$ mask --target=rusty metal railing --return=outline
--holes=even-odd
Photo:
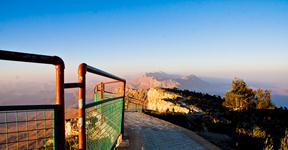
[[[0,60],[16,61],[23,62],[46,64],[51,64],[56,66],[56,103],[49,105],[24,105],[0,106],[0,126],[4,129],[0,128],[0,149],[49,149],[64,150],[65,148],[65,121],[64,111],[65,107],[64,102],[64,88],[78,88],[78,112],[79,116],[78,120],[79,128],[79,149],[83,150],[87,149],[110,149],[121,142],[124,131],[124,118],[125,92],[126,80],[88,65],[84,63],[79,65],[78,72],[78,83],[64,83],[64,62],[60,57],[54,56],[49,56],[16,52],[0,50]],[[99,91],[98,85],[95,86],[94,95],[94,102],[86,104],[86,72],[115,80],[105,83],[101,82]],[[105,84],[121,83],[121,93],[118,94],[105,91]],[[97,134],[97,137],[90,138],[89,133]],[[4,141],[1,140],[3,136]]]
[[[0,148],[13,149],[43,149],[47,148],[47,142],[49,139],[53,139],[52,143],[54,148],[58,150],[62,150],[65,149],[65,129],[64,124],[65,120],[64,113],[64,68],[65,68],[63,60],[59,57],[55,56],[49,56],[16,52],[12,52],[3,50],[0,50],[0,60],[16,61],[29,63],[50,64],[56,66],[56,104],[46,105],[22,105],[4,106],[0,106],[0,113],[3,117],[0,121],[0,125],[5,126],[5,130],[0,133],[1,137],[5,137],[5,141],[0,143]],[[33,139],[29,138],[30,133],[31,135],[32,133]],[[53,135],[49,133],[53,131]]]
[[[78,81],[80,85],[79,90],[78,106],[79,110],[79,125],[80,123],[79,130],[79,149],[111,149],[113,145],[122,140],[122,136],[124,132],[124,105],[125,91],[126,81],[123,79],[93,67],[86,64],[80,64],[78,71]],[[112,82],[106,84],[117,82],[121,82],[122,90],[121,94],[117,96],[105,97],[105,87],[103,83],[101,85],[100,95],[100,99],[94,99],[94,102],[86,104],[86,74],[87,72],[105,77],[116,80]],[[109,131],[112,131],[117,137],[112,138],[108,139],[108,142],[98,142],[104,139],[98,136],[97,138],[93,139],[95,142],[91,141],[87,142],[87,133],[89,132],[89,128],[86,127],[87,122],[86,121],[87,118],[86,113],[94,111],[95,112],[87,119],[97,121],[92,125],[100,128],[92,128],[97,130],[103,130],[103,123],[106,126],[110,126]],[[120,134],[117,129],[113,128],[113,121],[117,124],[116,126],[120,126]],[[96,95],[98,91],[94,91]],[[110,134],[108,130],[104,130]],[[101,147],[101,145],[105,145],[105,147]],[[96,90],[98,86],[96,84]],[[118,124],[115,122],[121,122]],[[94,109],[91,111],[90,109]]]

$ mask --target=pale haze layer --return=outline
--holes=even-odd
[[[122,76],[132,76],[139,73],[159,71],[182,74],[195,74],[201,76],[233,79],[235,77],[250,81],[268,83],[281,87],[288,88],[288,1],[200,1],[168,0],[118,1],[45,1],[1,1],[0,10],[0,49],[14,50],[18,51],[52,55],[57,55],[63,58],[66,63],[66,80],[76,81],[77,77],[77,64],[84,62]],[[5,73],[0,75],[2,79],[12,79],[36,71],[38,66],[26,66],[0,61],[0,67],[6,69]],[[29,76],[25,79],[35,79],[40,76],[44,80],[49,79],[51,68],[45,71],[45,67],[38,72],[39,75]],[[12,66],[18,68],[16,72],[22,72],[21,75],[11,70]]]

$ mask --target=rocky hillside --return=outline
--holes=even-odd
[[[151,88],[146,90],[140,89],[138,89],[140,90],[127,88],[126,91],[126,100],[131,102],[135,102],[135,100],[137,104],[140,100],[145,106],[144,107],[148,110],[156,111],[161,113],[165,112],[178,113],[182,113],[186,114],[194,112],[200,113],[204,112],[201,109],[191,104],[188,105],[184,102],[188,100],[187,99],[181,95],[168,90],[169,89],[159,88]]]
[[[188,106],[184,101],[186,101],[186,99],[182,96],[176,93],[171,92],[164,89],[158,88],[150,88],[147,94],[147,106],[146,106],[148,110],[153,110],[161,113],[164,112],[168,112],[183,113],[187,114],[193,112],[203,112],[202,110],[192,105]]]

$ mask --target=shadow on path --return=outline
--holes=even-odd
[[[124,139],[121,145],[116,150],[140,150],[144,149],[151,150],[198,150],[211,149],[215,150],[220,149],[204,139],[193,132],[184,128],[175,125],[170,123],[148,115],[142,113],[136,112],[125,112],[125,132]]]

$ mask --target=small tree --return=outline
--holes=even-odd
[[[257,101],[256,108],[259,109],[267,109],[273,107],[273,104],[271,102],[271,91],[269,90],[262,91],[264,90],[260,88],[260,90],[259,88],[256,92]]]
[[[240,110],[249,109],[247,108],[255,104],[255,92],[250,88],[248,86],[243,80],[239,79],[234,79],[232,82],[232,88],[231,90],[226,92],[224,98],[225,100],[223,104],[224,106],[233,110]]]
[[[271,105],[272,107],[271,100],[271,91],[269,90],[265,90],[265,94],[264,99],[265,100],[264,104],[264,108],[266,108],[266,109],[270,107]]]
[[[256,92],[257,101],[256,108],[258,109],[262,109],[264,104],[264,93],[263,89],[259,88]]]
[[[281,141],[280,150],[288,150],[288,129],[286,129],[285,134],[283,138],[281,138]]]

